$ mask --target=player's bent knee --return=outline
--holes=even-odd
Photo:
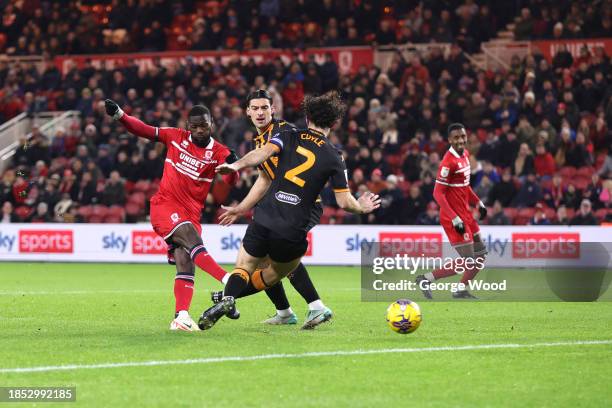
[[[253,274],[251,277],[253,287],[260,291],[268,289],[271,286],[276,282],[268,284],[264,279],[263,274],[263,270],[261,269],[257,269]]]
[[[246,282],[248,283],[250,280],[250,275],[248,271],[244,269],[240,268],[236,268],[232,271],[232,275],[237,275]]]
[[[172,242],[185,248],[190,248],[194,246],[202,243],[202,240],[193,224],[191,222],[187,222],[177,228],[175,232],[171,235]]]

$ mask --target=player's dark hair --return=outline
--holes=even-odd
[[[263,89],[259,89],[248,94],[246,102],[248,107],[248,104],[249,106],[251,100],[256,99],[267,99],[272,105],[273,101],[271,94],[268,91]]]
[[[447,137],[450,137],[451,132],[455,130],[458,130],[465,129],[465,127],[463,124],[459,123],[453,123],[449,125],[447,131]]]
[[[324,128],[331,128],[337,120],[342,118],[346,110],[346,105],[341,99],[339,95],[336,91],[332,91],[320,96],[307,96],[303,102],[303,108],[306,115],[307,119],[319,127]]]
[[[211,116],[210,110],[205,106],[203,105],[194,105],[190,110],[188,116],[189,117],[193,117],[204,116],[208,115],[210,118]]]

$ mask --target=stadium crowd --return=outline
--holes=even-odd
[[[493,37],[497,30],[514,14],[515,6],[512,2],[464,1],[342,0],[182,1],[159,0],[65,1],[61,2],[0,0],[3,6],[2,21],[0,27],[0,51],[14,55],[111,53],[141,51],[285,48],[366,45],[374,43],[380,45],[411,42],[456,42],[469,51],[475,51],[481,42]],[[570,3],[561,1],[557,8]]]
[[[29,63],[9,64],[0,60],[0,123],[23,111],[33,114],[47,110],[79,110],[82,119],[47,136],[34,127],[30,139],[23,138],[12,167],[4,172],[0,186],[2,221],[113,222],[142,220],[147,214],[147,199],[154,193],[165,162],[163,147],[132,136],[105,114],[103,100],[108,97],[118,101],[125,111],[155,126],[185,126],[185,114],[191,105],[202,102],[211,108],[218,138],[243,156],[250,148],[254,131],[243,111],[246,94],[253,89],[268,88],[275,96],[276,115],[304,126],[299,107],[304,95],[339,89],[349,105],[347,115],[331,136],[331,141],[344,151],[353,192],[373,191],[383,196],[383,208],[361,220],[336,209],[332,191],[325,191],[322,223],[438,224],[438,209],[431,196],[439,163],[448,146],[445,140],[446,128],[452,122],[464,122],[470,132],[469,148],[473,161],[472,186],[489,208],[488,224],[594,224],[610,219],[612,204],[612,93],[610,61],[603,49],[585,50],[578,59],[563,49],[551,61],[535,56],[513,59],[510,70],[495,72],[478,69],[470,64],[461,46],[454,44],[447,56],[434,47],[430,53],[405,57],[397,53],[387,71],[362,65],[354,76],[340,73],[330,54],[321,65],[313,59],[285,64],[278,58],[259,65],[252,60],[242,65],[238,59],[224,66],[221,62],[163,66],[158,63],[145,70],[134,64],[113,70],[87,64],[79,70],[75,66],[64,75],[49,61],[40,73]],[[214,222],[221,203],[230,204],[244,198],[256,175],[245,171],[235,189],[217,182],[208,199],[202,222]],[[462,6],[476,5],[468,0]]]

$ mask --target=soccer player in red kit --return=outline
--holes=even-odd
[[[480,236],[480,229],[470,210],[470,205],[478,206],[481,220],[486,216],[487,210],[484,204],[474,192],[470,185],[470,178],[471,170],[470,166],[469,153],[466,149],[467,135],[464,125],[457,123],[452,123],[448,129],[448,139],[451,146],[444,156],[440,164],[433,193],[434,198],[440,207],[440,222],[451,244],[462,258],[473,259],[486,256],[486,248]],[[431,299],[432,295],[428,285],[433,281],[456,274],[454,268],[442,268],[426,274],[417,276],[416,281],[426,298]],[[466,270],[461,278],[461,283],[467,284],[478,272],[478,268],[474,267]],[[466,289],[453,292],[453,298],[476,298]]]
[[[217,280],[225,284],[229,276],[208,253],[201,238],[202,229],[200,223],[201,212],[215,175],[215,168],[221,164],[237,160],[235,154],[222,144],[212,138],[213,121],[210,111],[203,105],[193,106],[188,115],[187,129],[155,127],[147,125],[138,119],[125,114],[115,101],[106,99],[105,104],[106,112],[125,127],[132,134],[166,144],[167,151],[163,173],[159,189],[150,201],[150,218],[154,231],[168,243],[169,263],[177,265],[174,289],[175,299],[175,317],[170,326],[170,330],[195,331],[199,329],[188,313],[193,294],[195,269],[196,265]],[[224,177],[224,181],[232,185],[236,183],[237,177],[235,173]],[[234,309],[229,317],[237,318],[239,314]]]

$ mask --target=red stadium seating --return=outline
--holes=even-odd
[[[566,178],[570,178],[576,175],[576,171],[577,172],[575,167],[568,166],[564,166],[566,167],[562,167],[559,171],[558,174],[565,179]]]

